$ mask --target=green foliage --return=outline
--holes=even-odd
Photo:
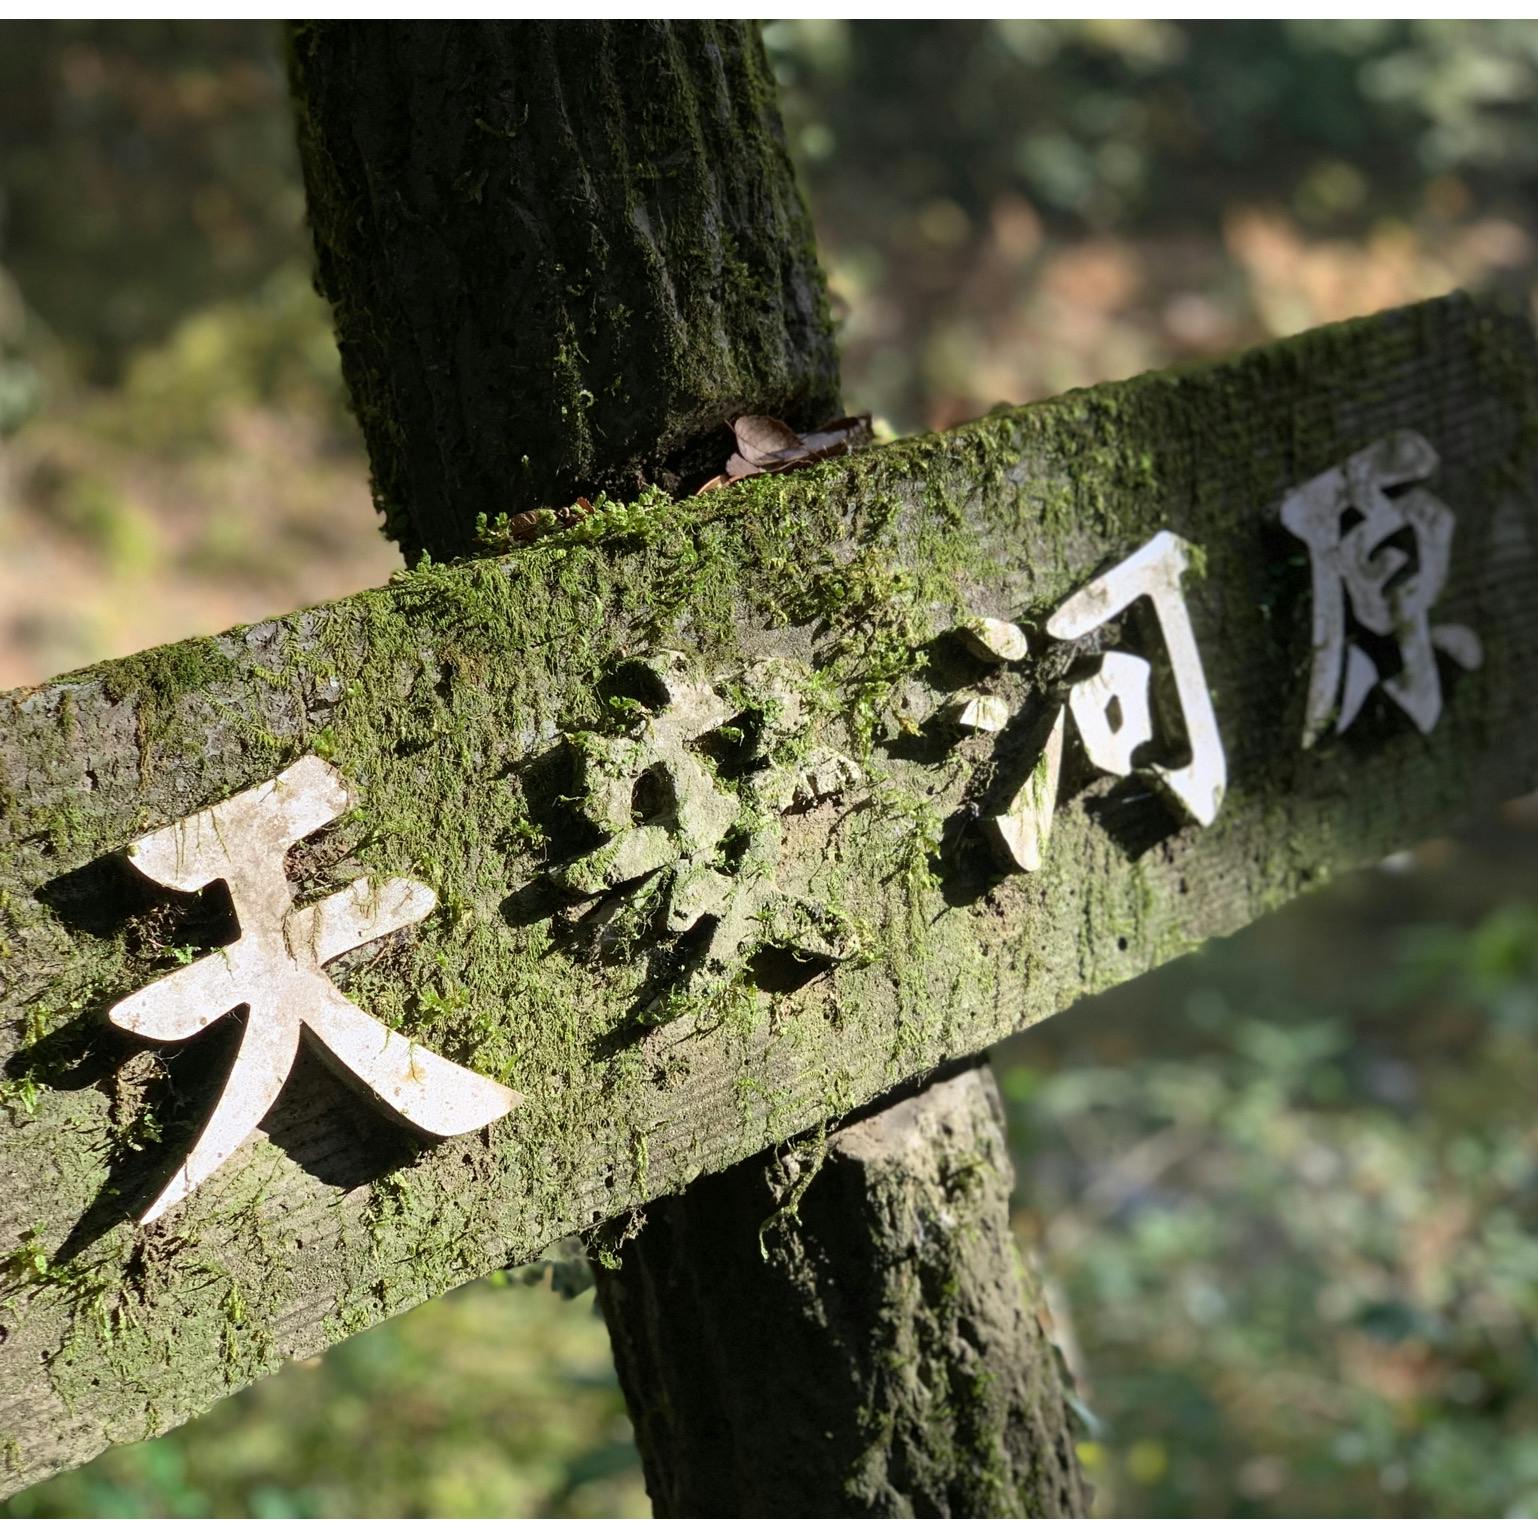
[[[111,412],[102,421],[103,432],[137,448],[172,454],[219,446],[227,421],[235,414],[275,400],[319,418],[351,441],[327,305],[314,293],[305,264],[297,258],[282,265],[245,295],[201,308],[180,321],[159,345],[138,349],[129,360]]]
[[[1149,1516],[1538,1515],[1538,1147],[1532,1138],[1531,1095],[1538,1073],[1538,912],[1520,867],[1530,842],[1502,870],[1468,856],[1432,877],[1375,879],[1326,895],[1048,1025],[1011,1047],[1005,1078],[1030,1209],[1021,1219],[1061,1290],[1094,1416],[1080,1449],[1104,1513]],[[1512,896],[1481,904],[1481,885]]]
[[[847,399],[907,426],[949,424],[990,407],[1167,364],[1172,357],[1220,355],[1252,341],[1466,285],[1495,286],[1524,302],[1538,273],[1527,184],[1537,154],[1523,105],[1538,86],[1538,28],[1528,20],[1178,23],[1149,20],[903,22],[777,21],[766,30],[842,327]]]
[[[115,379],[136,348],[165,338],[187,314],[260,284],[285,258],[306,264],[302,201],[275,22],[11,22],[0,50],[0,99],[4,104],[7,149],[0,178],[5,200],[5,256],[29,304],[85,372],[98,380]]]
[[[970,221],[999,187],[1014,187],[1039,206],[1100,227],[1208,216],[1261,187],[1318,224],[1382,215],[1416,194],[1428,176],[1453,173],[1496,185],[1538,163],[1538,153],[1520,108],[1538,89],[1538,29],[1529,21],[1240,22],[1214,26],[1145,20],[997,20],[980,22],[932,21],[899,27],[831,21],[774,23],[766,33],[817,206],[822,190],[857,180],[870,199],[833,217],[872,227],[896,203],[908,217],[934,197],[953,201],[953,215],[928,206],[928,238],[937,243],[966,238]],[[915,100],[934,104],[917,138],[910,109]],[[883,161],[901,166],[902,177],[881,176]]]

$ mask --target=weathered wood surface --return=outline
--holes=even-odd
[[[1300,891],[1538,782],[1535,433],[1538,375],[1529,328],[1457,298],[1311,334],[1212,369],[1145,377],[695,500],[630,505],[503,558],[418,570],[374,594],[85,671],[0,700],[5,870],[0,1105],[0,1480],[7,1489],[171,1425],[279,1364],[802,1131],[1255,917]],[[107,1026],[105,1007],[186,956],[231,938],[217,892],[180,900],[138,881],[116,855],[131,839],[272,775],[309,750],[331,759],[361,794],[357,812],[299,849],[289,873],[306,901],[364,875],[419,877],[440,897],[432,916],[337,973],[354,1000],[424,1044],[521,1092],[524,1104],[485,1132],[427,1147],[389,1125],[319,1064],[303,1061],[257,1139],[184,1204],[147,1229],[132,1222],[208,1113],[239,1028],[228,1021],[157,1057]],[[1168,527],[1204,553],[1185,586],[1228,760],[1228,800],[1212,828],[1178,827],[1157,803],[1069,765],[1043,869],[1000,876],[975,825],[1021,762],[1023,729],[958,738],[940,706],[970,664],[947,632],[973,614],[1040,620],[1095,573]],[[852,959],[809,964],[791,934],[721,964],[715,997],[675,1015],[688,958],[647,906],[619,902],[585,921],[570,895],[598,838],[574,805],[581,762],[613,761],[644,719],[620,697],[645,685],[621,664],[665,647],[739,706],[779,694],[753,659],[778,655],[808,666],[802,730],[770,732],[789,769],[830,748],[860,765],[860,779],[767,817],[752,802],[738,737],[717,734],[708,779],[737,803],[734,844],[759,860],[738,879],[820,903]],[[1473,628],[1484,645],[1483,667],[1447,670],[1444,714],[1427,737],[1377,691],[1350,732],[1301,749],[1311,663],[1307,552],[1277,521],[1284,492],[1398,429],[1419,431],[1442,455],[1432,488],[1457,514],[1450,576],[1433,618]],[[1055,685],[1030,659],[993,680],[1030,724]]]

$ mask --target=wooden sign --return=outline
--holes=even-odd
[[[1458,297],[1304,336],[1214,368],[1146,377],[674,504],[657,494],[499,558],[413,571],[379,592],[87,670],[0,700],[0,811],[11,854],[0,888],[0,1287],[0,1489],[173,1424],[261,1372],[833,1117],[1253,918],[1300,891],[1538,782],[1538,727],[1528,706],[1538,651],[1538,372],[1529,328]]]

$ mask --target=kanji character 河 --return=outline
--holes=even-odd
[[[1045,628],[1051,637],[1068,642],[1085,637],[1146,597],[1159,623],[1174,682],[1188,755],[1184,765],[1151,764],[1137,772],[1146,774],[1186,816],[1206,827],[1216,818],[1226,786],[1226,760],[1180,580],[1190,562],[1188,543],[1169,531],[1161,531],[1125,560],[1072,595],[1049,619]],[[989,821],[988,830],[998,852],[1017,870],[1039,869],[1055,806],[1066,722],[1071,719],[1090,763],[1108,773],[1123,776],[1134,772],[1133,754],[1155,737],[1151,663],[1128,652],[1109,650],[1102,654],[1097,672],[1072,686],[1066,704],[1057,710],[1039,760],[1003,814]]]

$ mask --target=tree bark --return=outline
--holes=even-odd
[[[377,505],[408,557],[473,553],[479,518],[709,474],[723,467],[732,417],[759,410],[807,428],[838,411],[837,367],[823,281],[780,125],[771,71],[751,23],[300,24],[291,35],[291,62],[320,288],[333,305],[347,382],[369,446]],[[827,1164],[800,1197],[799,1212],[758,1245],[791,1156],[755,1159],[658,1205],[600,1278],[600,1294],[658,1514],[1078,1514],[1083,1508],[1057,1362],[1007,1224],[1008,1167],[996,1088],[980,1065],[860,1119],[831,1138]]]
[[[835,413],[838,370],[810,223],[788,160],[770,70],[755,28],[739,22],[300,24],[292,31],[291,56],[302,156],[322,291],[333,305],[346,380],[367,440],[377,505],[408,558],[475,553],[477,516],[564,504],[602,489],[620,495],[720,469],[726,456],[725,422],[743,411],[766,411],[809,426]]]
[[[998,1091],[986,1063],[980,1059],[868,1109],[830,1135],[823,1149],[799,1145],[697,1181],[684,1195],[655,1202],[617,1272],[600,1272],[600,1291],[656,1510],[670,1516],[990,1517],[1083,1514],[1086,1503],[1064,1401],[1065,1372],[1052,1345],[1039,1290],[1024,1270],[1008,1218],[1013,1177]]]

